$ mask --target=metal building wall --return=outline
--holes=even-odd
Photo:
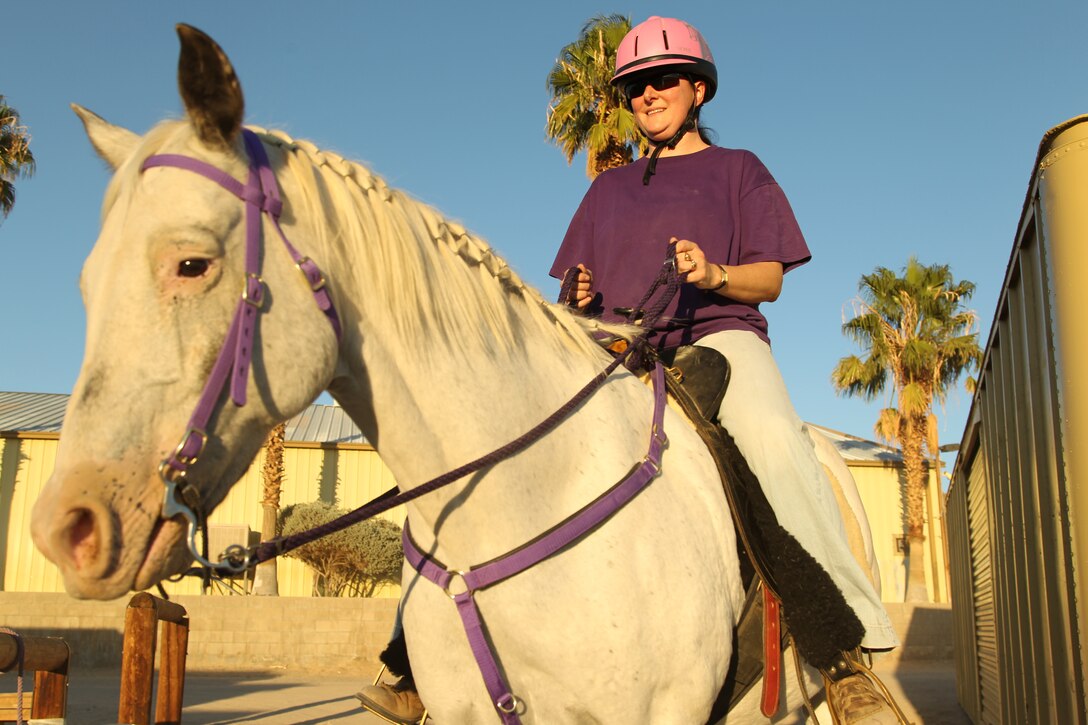
[[[901,464],[848,461],[847,464],[854,478],[868,518],[873,541],[874,552],[880,569],[881,599],[886,602],[904,602],[906,583],[906,558],[904,552],[897,550],[897,540],[906,535],[905,492],[905,476]],[[923,552],[927,592],[931,602],[944,603],[949,601],[944,540],[944,526],[940,504],[941,492],[936,476],[931,469],[927,484],[925,502],[925,544]]]
[[[29,530],[30,514],[43,482],[52,474],[58,442],[56,435],[41,436],[0,437],[0,555],[0,584],[4,591],[65,591],[58,570],[40,554],[31,541]]]
[[[1082,583],[1087,550],[1088,480],[1078,477],[1088,437],[1088,377],[1088,288],[1083,275],[1088,256],[1088,117],[1079,117],[1051,130],[1043,138],[986,351],[983,367],[948,498],[958,690],[962,705],[977,723],[1087,723],[1084,677],[1085,653]]]
[[[29,533],[31,508],[52,471],[58,443],[56,434],[27,434],[0,438],[0,588],[4,591],[45,592],[64,592],[63,582],[56,567],[33,546]],[[392,476],[373,449],[366,445],[344,444],[334,446],[289,442],[285,446],[285,476],[280,506],[322,500],[348,509],[355,508],[395,485]],[[259,533],[261,524],[261,469],[264,453],[263,448],[249,469],[209,518],[209,524],[243,525]],[[311,596],[314,578],[311,569],[296,558],[281,557],[276,565],[280,596]],[[200,581],[190,578],[180,582],[163,584],[169,594],[200,594]],[[403,506],[382,516],[399,524],[404,518]],[[399,585],[380,590],[375,596],[399,596]]]

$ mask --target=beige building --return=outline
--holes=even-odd
[[[29,533],[31,507],[53,469],[67,395],[0,393],[0,590],[20,592],[64,592],[58,570],[33,546]],[[315,404],[287,423],[285,453],[285,473],[280,506],[321,500],[346,509],[355,508],[395,485],[391,474],[357,428],[338,407]],[[221,505],[208,517],[212,532],[209,550],[230,543],[255,543],[261,527],[261,469],[264,453],[263,448],[242,479],[233,487]],[[312,570],[296,558],[284,557],[277,562],[280,596],[311,596],[313,585]],[[192,577],[180,582],[163,584],[169,594],[200,594],[200,581]],[[399,524],[404,518],[403,508],[382,515]],[[380,591],[379,596],[396,596],[399,586]]]
[[[11,592],[63,592],[58,570],[33,547],[29,534],[30,511],[35,499],[52,472],[67,395],[0,392],[0,590]],[[356,426],[335,406],[313,405],[287,423],[282,506],[320,500],[348,509],[356,508],[394,485],[393,477]],[[904,601],[906,562],[902,547],[905,535],[904,496],[905,480],[896,450],[818,426],[812,426],[831,439],[846,460],[856,480],[868,515],[881,574],[882,598],[890,603]],[[244,544],[259,532],[262,512],[260,508],[262,451],[241,480],[209,519],[216,550],[219,542]],[[947,567],[944,546],[942,498],[935,474],[930,479],[925,557],[928,590],[934,602],[948,602]],[[312,570],[298,560],[287,557],[278,562],[278,580],[280,596],[311,596],[313,584]],[[195,577],[164,586],[170,594],[198,594],[201,588]],[[398,524],[404,519],[402,508],[384,515]],[[396,596],[398,587],[388,587],[379,596]]]

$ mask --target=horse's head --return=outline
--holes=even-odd
[[[86,356],[66,413],[55,470],[35,507],[32,528],[35,544],[61,569],[69,592],[80,597],[110,598],[147,587],[189,565],[183,520],[163,518],[164,480],[157,470],[181,442],[227,334],[246,278],[246,204],[217,184],[186,169],[142,166],[149,155],[178,154],[202,161],[244,181],[250,164],[242,140],[243,95],[228,59],[211,39],[194,29],[180,25],[179,83],[188,119],[161,124],[143,138],[76,107],[96,151],[116,170],[104,206],[101,233],[82,271],[81,287],[87,314]],[[207,444],[184,476],[189,500],[197,497],[204,514],[211,511],[248,466],[271,426],[304,408],[331,379],[336,358],[336,336],[267,219],[260,256],[264,293],[252,348],[252,369],[245,383],[247,405],[237,406],[226,392],[218,395],[209,421]],[[281,221],[294,246],[308,251],[307,230],[286,198]]]

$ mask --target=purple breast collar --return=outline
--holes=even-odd
[[[499,668],[495,654],[488,643],[480,613],[473,596],[476,591],[486,588],[526,570],[576,541],[604,522],[641,492],[660,473],[662,452],[668,442],[663,427],[666,392],[663,367],[658,363],[653,372],[654,406],[649,449],[643,461],[626,477],[589,504],[553,528],[517,549],[467,571],[451,571],[437,560],[421,551],[412,538],[406,520],[402,536],[405,558],[420,574],[440,587],[455,603],[465,628],[469,643],[497,712],[505,725],[519,725],[520,700],[513,695]],[[458,578],[462,581],[458,592],[450,591]]]
[[[144,161],[141,171],[157,167],[175,167],[196,173],[214,182],[243,201],[246,205],[245,282],[228,333],[182,439],[174,452],[160,463],[159,473],[166,487],[162,517],[168,519],[180,514],[189,522],[189,549],[201,565],[217,570],[240,571],[246,564],[227,561],[214,563],[201,555],[196,546],[195,537],[201,522],[193,507],[200,508],[195,502],[178,500],[178,488],[188,468],[198,459],[207,442],[207,425],[229,379],[230,396],[236,406],[244,406],[255,333],[264,298],[265,285],[260,275],[261,261],[262,213],[267,215],[314,295],[315,302],[328,318],[338,340],[341,336],[341,324],[321,271],[311,259],[301,254],[287,239],[278,221],[283,207],[277,184],[262,143],[253,131],[243,129],[242,134],[250,162],[247,184],[243,184],[222,170],[194,158],[172,154],[152,155]]]

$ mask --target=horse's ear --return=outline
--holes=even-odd
[[[91,143],[100,157],[104,160],[115,170],[133,153],[140,141],[140,136],[122,127],[111,124],[89,110],[77,104],[71,104],[72,109],[80,118]]]
[[[229,147],[241,129],[244,109],[244,102],[241,88],[229,59],[216,42],[200,30],[184,24],[178,24],[176,28],[181,44],[178,71],[179,90],[189,117],[202,141],[209,146],[220,148]]]

